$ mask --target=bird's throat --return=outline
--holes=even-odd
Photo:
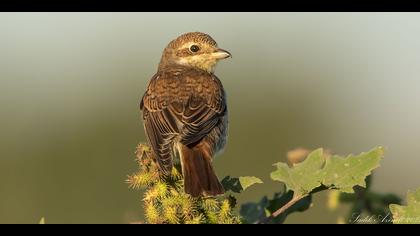
[[[181,58],[176,62],[179,64],[184,66],[188,66],[200,69],[208,72],[209,73],[213,73],[216,65],[217,64],[217,60],[215,60],[215,59],[203,56],[193,56],[189,57]]]

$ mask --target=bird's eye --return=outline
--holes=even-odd
[[[198,52],[200,50],[199,46],[195,45],[193,45],[190,47],[190,51],[193,52]]]

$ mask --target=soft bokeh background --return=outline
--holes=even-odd
[[[128,190],[124,180],[136,167],[133,153],[137,143],[145,140],[138,105],[149,79],[156,70],[161,52],[168,42],[183,32],[203,31],[213,36],[221,46],[233,53],[233,59],[224,61],[218,66],[217,74],[222,80],[227,91],[230,111],[230,135],[226,152],[214,162],[219,176],[257,175],[267,183],[253,188],[239,198],[240,202],[255,201],[265,194],[271,194],[282,186],[269,181],[269,172],[273,170],[272,163],[284,160],[286,151],[298,147],[314,148],[325,147],[339,154],[358,153],[379,145],[386,146],[386,157],[375,174],[374,189],[404,195],[407,190],[420,186],[420,124],[420,15],[413,13],[0,13],[0,223],[37,223],[43,215],[48,223],[125,223],[142,219],[140,193]],[[287,223],[336,223],[337,213],[326,211],[324,197],[321,193],[310,211],[291,215]]]

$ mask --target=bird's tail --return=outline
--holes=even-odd
[[[184,189],[186,193],[194,197],[205,196],[214,196],[219,195],[224,193],[224,190],[215,173],[212,164],[212,158],[211,153],[207,149],[205,145],[198,145],[194,147],[190,147],[180,144],[178,146],[181,162],[184,179]]]

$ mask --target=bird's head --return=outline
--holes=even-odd
[[[209,35],[198,32],[190,32],[192,33],[187,33],[180,36],[169,43],[163,52],[159,68],[165,67],[169,65],[181,65],[200,69],[212,73],[216,64],[219,60],[231,57],[231,55],[228,51],[218,48],[217,43]]]

